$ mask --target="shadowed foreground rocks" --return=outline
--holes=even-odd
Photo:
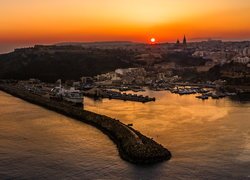
[[[29,92],[23,89],[20,89],[16,86],[12,84],[0,84],[0,90],[22,99],[29,102],[46,108],[57,112],[67,116],[78,120],[92,125],[99,129],[110,137],[117,146],[120,154],[121,158],[132,163],[141,164],[148,164],[160,162],[171,158],[171,153],[164,147],[153,140],[143,135],[139,132],[115,119],[109,117],[84,110],[82,108],[73,106],[64,102],[60,102],[43,97],[29,93]]]

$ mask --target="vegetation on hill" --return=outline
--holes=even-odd
[[[92,49],[76,51],[51,51],[51,49],[47,51],[45,50],[42,51],[35,48],[27,49],[20,50],[7,54],[0,55],[0,79],[22,79],[37,78],[47,82],[53,82],[60,78],[65,80],[70,79],[78,79],[82,76],[92,76],[114,70],[117,68],[125,68],[130,67],[130,61],[133,57],[133,53],[127,51],[115,49],[109,50]]]

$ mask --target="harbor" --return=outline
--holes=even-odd
[[[92,98],[84,97],[84,109],[90,111],[120,120],[124,124],[133,124],[133,128],[171,150],[172,160],[153,165],[135,165],[121,159],[114,143],[98,129],[85,123],[79,122],[73,119],[19,99],[0,91],[1,116],[0,126],[1,146],[0,151],[3,157],[0,163],[2,167],[2,172],[5,177],[30,179],[34,178],[34,174],[42,178],[52,178],[62,179],[66,177],[73,177],[90,179],[97,179],[108,174],[107,178],[122,179],[153,179],[163,177],[190,179],[194,179],[198,176],[212,179],[221,172],[229,179],[245,179],[248,175],[249,148],[247,147],[249,126],[249,103],[240,103],[227,98],[216,100],[211,99],[204,101],[195,98],[195,95],[186,95],[182,96],[164,91],[147,91],[142,94],[156,97],[157,101],[150,103],[139,103],[131,101],[126,101],[104,99],[96,101]],[[241,175],[231,173],[237,171],[238,167],[242,168]],[[7,159],[11,162],[6,163]]]
[[[42,82],[37,79],[28,79],[30,80],[17,81],[15,82],[18,88],[24,89],[33,94],[47,98],[50,98],[59,101],[65,101],[70,103],[76,106],[84,106],[83,101],[84,97],[89,97],[95,99],[115,99],[123,101],[129,101],[141,103],[145,103],[157,101],[157,98],[153,96],[142,94],[147,90],[170,92],[181,96],[192,95],[196,95],[193,97],[202,100],[212,99],[216,100],[221,99],[226,97],[235,98],[241,97],[248,100],[250,91],[249,86],[215,86],[214,83],[201,84],[199,83],[165,83],[163,82],[159,83],[155,83],[147,85],[104,85],[97,84],[99,83],[86,84],[76,81],[71,82],[70,85],[66,80],[63,84],[60,79],[54,83],[48,83]],[[2,80],[2,83],[14,82],[10,80]]]
[[[1,90],[31,103],[36,104],[43,107],[48,109],[62,114],[73,118],[86,123],[92,125],[100,130],[110,137],[114,142],[117,146],[121,158],[132,163],[139,164],[147,164],[159,162],[171,159],[171,153],[165,148],[160,144],[149,138],[143,135],[138,131],[122,123],[118,120],[102,115],[97,114],[89,111],[84,110],[81,108],[73,106],[69,103],[64,101],[59,101],[48,98],[31,93],[23,89],[19,88],[14,84],[0,84],[0,90]]]

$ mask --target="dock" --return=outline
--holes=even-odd
[[[148,102],[157,100],[153,97],[146,96],[134,94],[126,93],[116,92],[118,91],[104,90],[97,89],[93,91],[87,91],[83,92],[83,95],[88,97],[105,98],[112,99],[116,99],[126,101],[132,101],[145,103]]]

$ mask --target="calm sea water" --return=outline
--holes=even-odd
[[[137,130],[161,143],[171,151],[173,156],[170,161],[148,166],[134,165],[120,159],[115,144],[105,135],[93,127],[35,105],[30,104],[0,91],[0,179],[184,179],[250,179],[250,103],[232,101],[228,99],[202,101],[192,96],[181,96],[164,92],[158,92],[148,91],[143,93],[157,98],[157,101],[144,104],[140,103],[112,100],[94,101],[85,97],[85,109],[116,118],[127,124],[132,123]]]

